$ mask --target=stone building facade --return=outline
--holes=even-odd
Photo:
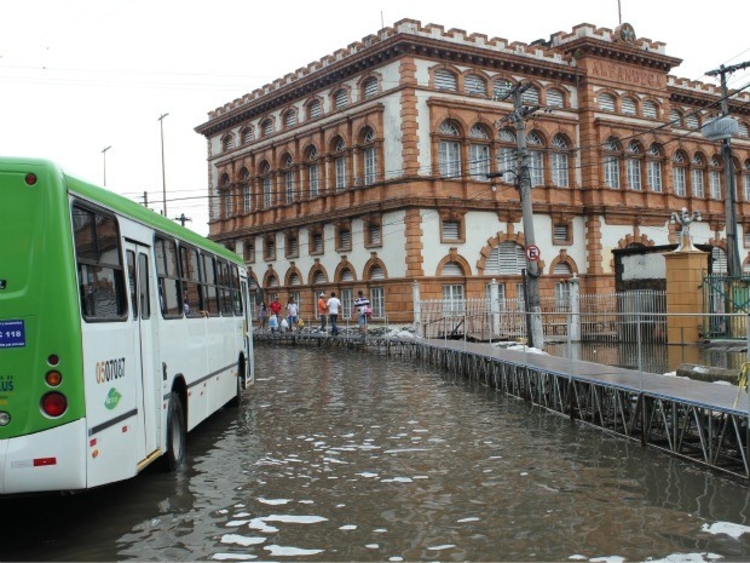
[[[207,138],[210,206],[210,237],[243,255],[258,299],[297,297],[304,319],[312,320],[318,293],[342,295],[347,316],[358,289],[369,295],[376,317],[395,323],[410,323],[415,282],[422,298],[452,301],[485,296],[492,278],[499,283],[501,297],[521,297],[526,259],[521,207],[517,187],[517,131],[510,117],[514,108],[510,93],[517,84],[529,85],[522,96],[528,111],[526,138],[533,201],[535,242],[541,251],[539,287],[542,298],[563,297],[572,274],[580,279],[582,293],[614,291],[613,249],[676,243],[678,237],[669,215],[682,208],[701,211],[703,221],[692,226],[693,240],[712,247],[718,267],[726,260],[725,183],[720,143],[706,140],[700,127],[720,112],[721,88],[669,74],[682,61],[665,53],[665,44],[639,37],[628,23],[613,30],[585,24],[528,45],[404,19],[209,113],[209,119],[195,130]],[[740,92],[729,97],[729,112],[740,124],[732,143],[737,191],[738,236],[742,263],[747,263],[750,246],[750,95]]]

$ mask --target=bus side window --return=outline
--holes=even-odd
[[[177,248],[174,240],[155,237],[155,258],[157,266],[157,273],[162,315],[166,318],[178,318],[183,316],[183,303],[180,279],[178,273],[178,259]]]
[[[81,311],[85,320],[121,321],[127,317],[127,301],[123,268],[121,260],[121,249],[117,222],[114,217],[109,217],[75,205],[72,209],[76,257],[81,293]]]

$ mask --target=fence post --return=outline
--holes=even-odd
[[[571,314],[570,316],[571,320],[569,329],[570,335],[569,340],[575,342],[581,341],[580,289],[580,280],[575,273],[569,281],[569,306]]]
[[[421,313],[421,304],[419,286],[417,280],[413,280],[412,288],[412,292],[414,316],[414,328],[415,334],[418,338],[423,336],[422,332]]]
[[[492,277],[490,284],[490,309],[491,313],[490,334],[499,334],[500,320],[499,295],[499,286],[496,279]]]

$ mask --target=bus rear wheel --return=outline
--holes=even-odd
[[[183,464],[186,456],[186,424],[182,399],[178,393],[172,392],[170,397],[167,420],[167,450],[164,461],[164,466],[167,471],[175,471]]]

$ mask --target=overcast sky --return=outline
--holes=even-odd
[[[193,219],[187,226],[204,235],[208,233],[206,140],[193,129],[206,121],[208,112],[368,35],[405,18],[527,43],[583,23],[613,29],[619,24],[618,0],[537,0],[530,2],[499,0],[383,0],[379,2],[219,0],[203,1],[147,0],[0,0],[0,155],[44,157],[58,162],[67,172],[101,185],[106,161],[106,187],[140,202],[146,190],[152,208],[161,209],[162,183],[160,115],[168,113],[163,122],[168,216],[174,218],[182,213]],[[750,61],[750,41],[748,0],[729,0],[713,6],[661,0],[620,0],[621,21],[632,23],[638,36],[666,43],[666,53],[685,61],[672,72],[677,76],[719,84],[703,73],[721,66]],[[750,72],[737,72],[730,79],[731,87],[741,87],[750,81]]]

